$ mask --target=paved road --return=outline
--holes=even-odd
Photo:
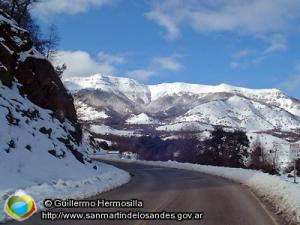
[[[114,200],[139,199],[144,201],[144,207],[143,211],[151,212],[170,211],[179,212],[181,211],[194,212],[204,211],[204,216],[203,220],[198,220],[178,222],[172,221],[128,221],[124,220],[120,221],[61,221],[49,222],[41,221],[39,213],[32,217],[27,221],[20,223],[31,225],[49,224],[56,225],[98,225],[102,224],[125,225],[151,225],[155,224],[168,225],[192,225],[196,224],[215,225],[276,225],[276,223],[271,215],[254,196],[248,189],[238,184],[219,178],[200,173],[174,169],[162,168],[135,164],[111,163],[130,172],[133,176],[131,181],[127,184],[121,187],[106,193],[94,197],[91,199],[107,199]],[[81,209],[81,211],[102,211],[98,209]],[[13,222],[9,225],[21,224]]]

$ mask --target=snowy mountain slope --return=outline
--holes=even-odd
[[[112,93],[122,97],[127,98],[134,102],[148,104],[150,101],[150,94],[147,86],[141,84],[131,79],[119,77],[106,76],[98,74],[88,77],[75,77],[71,79],[65,79],[65,85],[69,87],[69,89],[73,91],[77,91],[83,89],[96,89],[101,90],[104,92]]]
[[[87,121],[91,121],[99,119],[105,119],[109,117],[105,112],[106,111],[99,111],[92,107],[84,103],[79,100],[77,100],[76,99],[75,104],[77,107],[77,114],[82,120]]]
[[[151,100],[153,101],[162,97],[162,96],[175,95],[173,94],[181,95],[185,93],[195,94],[201,97],[211,93],[230,93],[235,95],[239,95],[256,101],[260,101],[269,104],[277,106],[281,108],[285,108],[289,112],[298,116],[300,116],[300,101],[296,99],[290,97],[286,95],[278,89],[251,89],[232,86],[226,84],[222,84],[215,86],[181,83],[163,83],[165,84],[151,85],[149,87],[151,94]]]
[[[277,89],[251,89],[232,86],[225,84],[221,84],[216,86],[184,83],[164,83],[156,85],[146,85],[140,84],[132,79],[121,77],[106,76],[101,74],[97,74],[89,77],[74,77],[65,79],[65,83],[69,90],[76,91],[83,89],[96,89],[121,96],[125,96],[132,101],[140,104],[142,103],[146,105],[165,96],[174,96],[172,95],[180,96],[187,94],[191,96],[196,94],[200,99],[213,93],[229,93],[233,95],[239,95],[254,100],[284,108],[289,112],[300,117],[300,101],[288,96],[279,90]]]
[[[281,130],[297,130],[300,126],[300,101],[290,97],[279,90],[275,89],[251,89],[236,87],[224,84],[213,86],[196,84],[178,83],[167,83],[155,85],[142,85],[131,79],[114,77],[97,74],[90,77],[74,78],[68,78],[64,82],[69,89],[73,92],[75,97],[86,104],[91,106],[100,111],[104,110],[107,115],[117,118],[115,124],[123,125],[130,124],[140,124],[140,120],[131,118],[138,118],[142,115],[146,115],[152,118],[167,126],[171,124],[177,131],[181,125],[184,130],[188,130],[191,127],[199,127],[198,125],[194,126],[188,125],[189,122],[204,124],[204,127],[208,125],[217,125],[252,131]],[[111,121],[107,121],[105,125],[110,125]]]
[[[98,163],[92,163],[86,154],[90,151],[90,147],[84,139],[83,144],[77,144],[71,134],[75,129],[71,123],[67,120],[61,122],[53,117],[53,111],[41,108],[19,94],[18,83],[14,83],[10,89],[0,83],[0,162],[1,167],[0,172],[1,181],[0,184],[0,204],[3,204],[7,197],[18,189],[24,189],[33,196],[37,202],[40,209],[44,197],[84,197],[89,196],[119,185],[128,181],[129,177],[127,173],[110,166]],[[0,221],[8,219],[4,212],[0,212]]]
[[[67,174],[71,173],[74,168],[80,167],[82,163],[86,163],[87,159],[84,155],[84,148],[80,148],[70,134],[75,129],[68,120],[62,123],[52,117],[52,111],[43,109],[35,105],[28,100],[20,96],[16,83],[11,89],[0,84],[0,119],[1,123],[0,136],[0,153],[1,177],[5,177],[5,173],[9,174],[20,175],[17,181],[15,176],[8,176],[5,182],[1,182],[0,188],[6,188],[13,187],[13,182],[17,182],[22,187],[35,182],[42,182],[50,178],[43,176],[46,174],[51,175],[50,179],[64,178],[61,169],[65,170]],[[66,140],[69,140],[68,144],[74,151],[73,153],[65,144]],[[83,167],[82,171],[77,172],[82,174],[89,167]],[[78,153],[77,158],[81,158],[81,162],[75,158],[76,151]],[[33,173],[33,168],[39,168]],[[69,178],[76,178],[75,174]],[[78,149],[81,149],[80,153]]]
[[[17,26],[16,22],[0,9],[0,205],[3,206],[8,197],[19,189],[24,190],[34,198],[39,209],[43,208],[42,203],[45,198],[85,198],[110,189],[125,183],[129,181],[130,177],[128,173],[111,166],[91,161],[87,153],[93,151],[91,139],[86,133],[82,136],[82,130],[77,121],[76,111],[73,102],[73,97],[68,93],[50,62],[41,54],[34,47],[27,31]],[[0,222],[8,220],[8,216],[1,209],[0,214]]]
[[[254,131],[278,129],[284,129],[288,130],[300,128],[300,119],[276,106],[267,105],[256,101],[251,101],[238,96],[233,96],[224,101],[213,101],[199,105],[190,110],[186,113],[175,120],[177,122],[197,121],[215,125],[219,125],[228,126],[236,128],[243,128],[249,131]]]

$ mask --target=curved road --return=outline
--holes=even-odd
[[[154,212],[166,211],[171,212],[179,212],[183,211],[192,212],[204,212],[204,216],[203,220],[192,220],[179,222],[171,221],[129,221],[125,220],[119,221],[59,221],[51,222],[41,221],[39,213],[22,223],[9,223],[10,225],[19,224],[38,225],[42,224],[65,225],[98,225],[102,224],[125,225],[151,225],[155,224],[168,225],[176,224],[181,225],[205,224],[206,225],[277,225],[274,218],[248,189],[240,185],[221,178],[216,177],[196,172],[142,165],[131,163],[129,164],[112,162],[110,163],[130,172],[133,176],[131,181],[127,184],[114,190],[96,196],[90,199],[103,199],[118,200],[139,199],[144,201],[144,209],[141,211]],[[81,209],[77,211],[99,211],[99,209]],[[111,209],[105,211],[115,211],[118,209]]]

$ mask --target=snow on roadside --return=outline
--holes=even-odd
[[[32,196],[36,203],[39,210],[44,209],[43,204],[44,199],[51,199],[58,198],[65,199],[72,198],[81,199],[90,197],[110,190],[129,182],[130,178],[129,173],[110,165],[102,163],[97,163],[98,169],[98,175],[82,177],[79,177],[78,180],[64,180],[60,179],[54,182],[38,184],[32,186],[26,187],[22,189],[27,193]],[[13,188],[9,188],[11,189],[0,190],[0,205],[4,206],[6,199],[18,189]],[[5,211],[0,211],[0,223],[7,221],[10,219],[4,212]]]
[[[292,221],[298,223],[300,222],[300,184],[295,184],[287,181],[278,176],[272,175],[267,174],[259,171],[239,168],[234,168],[200,165],[188,163],[182,163],[171,161],[166,162],[156,161],[129,160],[119,159],[110,159],[112,160],[125,162],[132,163],[132,162],[147,165],[151,165],[163,167],[183,169],[192,171],[196,171],[218,176],[232,180],[236,182],[242,183],[250,188],[257,194],[267,201],[272,203],[277,209],[278,213],[282,212]],[[101,159],[101,156],[92,156],[93,159]]]

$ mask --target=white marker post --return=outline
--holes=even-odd
[[[296,179],[297,173],[296,166],[296,162],[299,158],[300,160],[300,143],[291,143],[290,146],[290,156],[294,161],[294,183],[297,183]]]

